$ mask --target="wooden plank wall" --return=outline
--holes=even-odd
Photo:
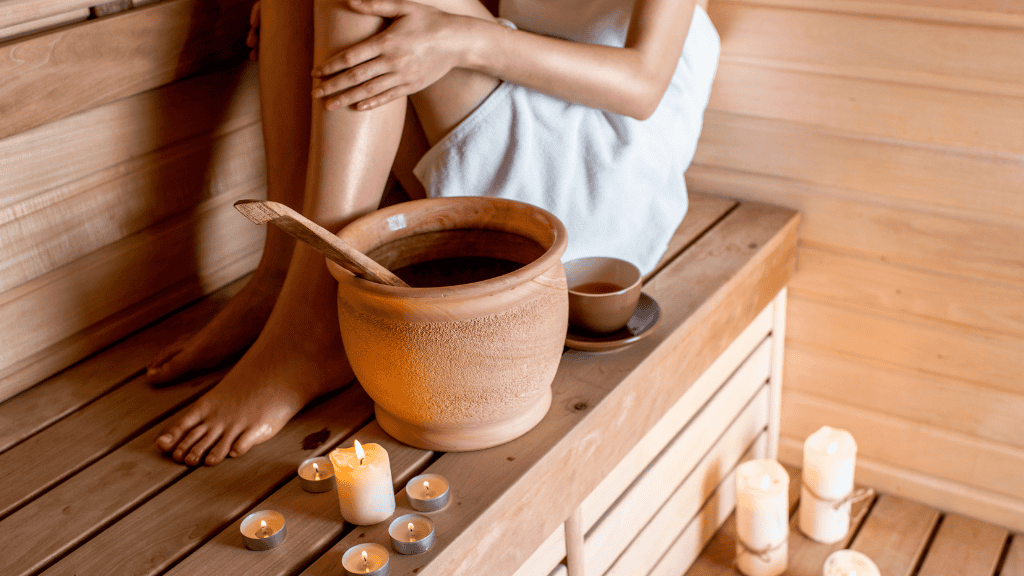
[[[163,315],[242,276],[256,267],[264,232],[238,215],[230,205],[236,198],[264,196],[264,168],[255,65],[246,63],[245,37],[252,0],[81,1],[3,0],[0,12],[0,401]]]
[[[824,423],[849,429],[859,442],[858,481],[897,495],[1024,531],[1024,272],[1024,3],[1014,0],[710,0],[709,12],[723,38],[723,53],[695,163],[687,175],[693,189],[791,206],[803,212],[797,275],[790,285],[782,421],[781,459],[799,467],[804,438]]]

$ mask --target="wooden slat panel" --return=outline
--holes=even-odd
[[[89,18],[90,12],[88,8],[83,8],[53,15],[36,20],[0,27],[0,42],[5,42],[17,37],[65,25],[81,22]],[[0,21],[4,21],[5,11],[0,9]]]
[[[1,0],[0,5],[0,27],[6,27],[18,24],[41,20],[57,15],[77,10],[84,10],[88,12],[89,7],[95,4],[101,0]]]
[[[750,406],[741,413],[733,427],[743,429],[737,433],[731,429],[719,439],[681,485],[673,491],[660,509],[645,523],[637,523],[638,532],[635,538],[628,532],[618,534],[622,543],[610,538],[606,543],[614,545],[614,554],[603,548],[593,548],[588,557],[588,573],[600,576],[608,563],[613,563],[607,572],[607,576],[628,576],[647,573],[654,569],[660,558],[674,545],[689,523],[700,519],[702,506],[720,487],[738,463],[753,458],[753,445],[767,443],[767,437],[764,428],[767,424],[768,398],[767,388],[762,388],[761,392],[752,400]],[[597,570],[590,571],[590,564],[598,564]],[[594,533],[594,542],[600,537]]]
[[[859,454],[857,460],[857,481],[885,493],[921,502],[946,511],[983,519],[1019,532],[1024,530],[1024,499],[984,490],[882,462]],[[803,438],[789,437],[784,436],[780,443],[780,461],[799,464],[802,460]]]
[[[969,275],[1024,284],[1024,252],[1010,248],[1024,245],[1024,226],[1000,224],[938,214],[899,206],[855,201],[838,195],[835,190],[768,176],[703,166],[691,166],[687,173],[687,180],[691,188],[702,192],[728,194],[756,200],[772,201],[801,211],[804,217],[801,228],[801,241],[810,245],[899,264],[962,275]]]
[[[1018,576],[1024,573],[1024,536],[1018,534],[1014,534],[1010,542],[1006,557],[999,576]]]
[[[816,0],[741,0],[745,3],[762,5],[848,13],[858,15],[870,15],[894,18],[946,22],[957,24],[1000,27],[1024,28],[1024,7],[1015,0]]]
[[[136,233],[171,216],[193,209],[209,196],[262,187],[264,179],[261,128],[256,123],[212,141],[201,136],[111,169],[126,174],[82,191],[68,199],[0,225],[0,242],[5,245],[5,256],[0,263],[0,291],[6,291],[47,273],[89,253]]]
[[[667,248],[660,262],[644,278],[645,282],[651,279],[681,253],[683,249],[691,243],[714,223],[725,215],[737,205],[736,201],[718,196],[713,196],[691,191],[688,195],[688,211],[683,221],[670,240]]]
[[[609,356],[609,362],[578,361],[584,355],[566,352],[553,385],[553,403],[547,415],[531,432],[495,450],[445,454],[429,468],[461,487],[457,506],[449,506],[445,522],[439,524],[436,547],[422,556],[392,558],[392,573],[402,574],[419,568],[419,576],[456,573],[512,573],[544,539],[579,503],[686,391],[695,380],[776,295],[788,278],[798,220],[794,214],[744,202],[646,285],[644,289],[662,304],[662,328],[649,338]],[[383,525],[344,538],[303,573],[333,574],[342,553],[355,542],[387,540]],[[485,542],[514,541],[522,545],[497,556]],[[469,531],[474,537],[454,541],[454,535]]]
[[[0,404],[0,452],[96,399],[121,384],[134,375],[161,349],[186,334],[202,327],[247,282],[247,277],[231,284],[184,311],[91,357],[88,361],[74,366]]]
[[[673,510],[675,532],[663,535],[668,540],[660,540],[661,550],[653,554],[656,559],[684,528],[683,520],[690,519],[754,439],[767,425],[767,389],[763,386],[767,375],[762,378],[730,381],[686,430],[677,437],[603,517],[590,530],[585,542],[586,575],[599,576],[605,573],[649,522],[654,522],[655,515],[666,509]],[[624,561],[623,567],[634,573],[643,573],[650,569],[636,570],[634,555],[626,552],[630,559]],[[635,555],[646,556],[638,550],[651,550],[647,544],[640,544]],[[719,438],[710,449],[706,440]],[[754,387],[760,391],[751,398]],[[680,489],[686,496],[675,496]]]
[[[5,488],[0,494],[0,517],[6,516],[15,509],[111,451],[134,436],[139,429],[144,429],[214,385],[223,373],[215,373],[176,386],[154,389],[140,376],[1,454],[0,459],[0,484]],[[73,439],[73,448],[69,449],[69,439]]]
[[[248,51],[243,41],[248,31],[248,14],[251,0],[170,0],[161,3],[0,45],[0,113],[7,119],[0,127],[0,137],[5,137],[92,107],[163,85],[189,74],[242,61]]]
[[[806,245],[799,252],[800,271],[789,287],[791,294],[833,301],[849,306],[924,317],[929,320],[948,323],[953,327],[995,332],[1024,340],[1024,286],[957,275],[937,274],[922,270],[889,264],[872,259],[850,256]]]
[[[1019,64],[1024,54],[1021,46],[1019,29],[959,26],[913,19],[898,19],[803,9],[792,9],[720,0],[711,5],[710,15],[723,37],[723,55],[750,57],[752,63],[765,60],[799,64],[819,72],[953,88],[992,92],[1004,91],[1024,96],[1024,71]]]
[[[789,325],[792,329],[791,340],[805,346],[859,356],[930,374],[972,382],[1016,394],[1024,394],[1024,364],[1018,360],[1024,356],[1024,341],[994,334],[982,335],[921,322],[908,322],[903,319],[869,314],[816,301],[794,297],[790,299]]]
[[[923,376],[915,372],[810,348],[798,343],[789,343],[786,352],[786,389],[824,398],[834,402],[879,412],[905,420],[920,422],[939,428],[1024,448],[1024,394],[1016,394],[955,380]]]
[[[190,554],[166,574],[181,576],[188,576],[201,573],[212,574],[286,574],[294,572],[296,566],[303,566],[311,562],[343,532],[355,528],[342,520],[336,490],[315,494],[304,492],[297,477],[293,477],[286,485],[242,514],[232,523],[197,550]],[[392,478],[396,491],[404,490],[406,482],[426,467],[434,452],[412,448],[396,441],[384,432],[376,422],[372,422],[351,437],[366,443],[377,443],[387,450],[392,472]],[[272,556],[255,554],[244,547],[239,528],[242,518],[254,511],[268,509],[277,511],[285,516],[287,523],[287,538]],[[546,566],[545,575],[562,556]],[[326,453],[331,446],[325,445],[317,453]],[[349,439],[342,446],[352,446]]]
[[[259,198],[266,195],[262,187],[221,194],[204,203],[196,212],[169,220],[92,253],[52,272],[0,295],[0,398],[8,397],[169,312],[250,272],[257,263],[265,232],[238,215],[230,205],[239,198]]]
[[[552,576],[566,570],[565,564],[559,564],[566,556],[566,542],[564,525],[559,525],[555,530],[512,576]],[[550,568],[557,564],[553,570]]]
[[[372,403],[359,386],[352,387],[308,409],[294,418],[273,438],[253,448],[249,454],[258,457],[230,459],[213,467],[199,467],[70,553],[43,573],[49,575],[61,574],[136,575],[161,573],[230,525],[233,521],[272,491],[294,477],[299,462],[309,457],[314,449],[305,447],[307,437],[329,430],[329,441],[347,437],[365,424],[372,416]],[[158,457],[154,450],[140,457]]]
[[[695,562],[705,545],[714,537],[723,532],[716,532],[729,518],[736,502],[735,471],[733,470],[725,477],[712,497],[708,499],[698,515],[691,520],[682,533],[661,557],[653,569],[649,572],[649,576],[678,576],[681,570]],[[767,450],[766,437],[760,437],[751,451],[754,458],[762,457]],[[716,574],[716,570],[709,573]]]
[[[690,392],[674,405],[628,454],[581,503],[583,529],[588,531],[619,497],[677,435],[720,389],[734,379],[741,381],[767,380],[768,376],[768,351],[763,343],[771,328],[773,306],[768,306],[693,385]]]
[[[918,561],[939,518],[939,512],[926,506],[888,494],[879,497],[850,548],[861,552],[873,559],[880,569],[881,573],[890,576],[910,576]]]
[[[1020,182],[1024,182],[1024,158],[1013,160],[985,153],[919,145],[911,146],[893,140],[862,137],[787,121],[738,115],[725,112],[708,111],[695,159],[699,164],[774,176],[841,189],[866,201],[883,202],[890,199],[900,204],[942,211],[947,214],[1005,222],[1024,215],[1024,200],[1019,193]]]
[[[923,473],[1015,497],[1024,492],[1024,450],[990,442],[866,410],[856,408],[785,389],[783,399],[783,421],[784,435],[803,439],[825,424],[850,431],[857,440],[859,455],[895,465],[907,467]]]
[[[959,515],[946,515],[928,551],[923,564],[918,572],[919,576],[986,576],[993,575],[1007,539],[1007,530]]]
[[[816,74],[740,63],[726,59],[720,62],[709,106],[712,110],[799,122],[849,133],[958,148],[968,148],[1015,155],[1024,154],[1024,115],[1020,114],[1024,98],[973,92],[968,92]]]

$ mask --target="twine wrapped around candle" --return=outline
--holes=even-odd
[[[833,509],[838,510],[848,503],[851,504],[871,498],[875,495],[875,491],[870,488],[862,488],[851,491],[848,495],[842,498],[834,499],[826,498],[820,495],[804,481],[801,486],[808,492],[808,494],[819,501],[832,504]]]
[[[771,560],[770,553],[781,548],[784,545],[788,543],[788,537],[784,539],[772,546],[759,549],[754,549],[750,547],[737,535],[733,535],[733,539],[744,551],[734,558],[733,566],[738,569],[739,559],[743,554],[748,554],[756,557],[763,562],[768,562]]]

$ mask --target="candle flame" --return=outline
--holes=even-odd
[[[848,576],[857,576],[857,574],[856,570],[851,570]]]
[[[410,522],[408,525],[409,534],[410,542],[411,542],[415,540],[414,535],[414,527],[413,523]]]
[[[359,464],[362,465],[365,457],[365,453],[361,445],[358,440],[354,440],[355,453],[359,461]]]
[[[838,449],[838,443],[836,442],[832,442],[828,447],[826,452],[830,455],[835,455]]]
[[[318,464],[314,462],[313,464],[314,472],[314,480],[320,480],[320,472],[318,466]]]
[[[369,572],[368,561],[368,555],[366,551],[364,550],[361,555],[364,567],[364,572]]]
[[[768,474],[765,474],[761,479],[760,483],[760,487],[763,491],[769,488],[771,480]]]
[[[427,497],[430,497],[430,488],[429,481],[424,481],[423,484],[425,491]]]
[[[265,538],[269,537],[267,524],[265,520],[260,520],[260,529],[257,534],[257,538]]]

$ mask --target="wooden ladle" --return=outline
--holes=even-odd
[[[259,224],[272,223],[299,240],[306,243],[329,259],[358,276],[370,281],[392,286],[409,287],[406,283],[390,271],[369,257],[355,249],[332,233],[285,205],[277,202],[247,199],[234,202],[234,207],[252,222]]]

